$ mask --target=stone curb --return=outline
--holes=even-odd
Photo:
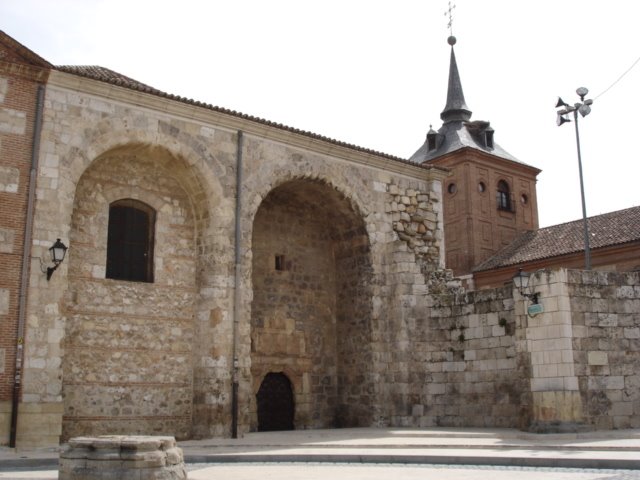
[[[201,463],[213,464],[218,463],[319,463],[390,464],[430,464],[504,466],[563,468],[618,469],[640,470],[640,460],[630,459],[600,458],[570,458],[515,456],[455,455],[365,454],[338,454],[304,453],[302,454],[185,454],[184,459],[186,464]],[[14,468],[25,469],[49,469],[58,468],[58,458],[25,458],[23,459],[0,459],[0,471],[6,471]]]
[[[255,454],[241,455],[231,454],[205,455],[185,455],[185,464],[202,463],[334,463],[411,464],[482,465],[563,468],[620,469],[640,470],[640,461],[627,459],[607,459],[603,458],[595,459],[541,457],[524,457],[520,456],[506,457],[484,456],[412,455],[390,455],[362,454],[354,455],[332,454],[266,455]]]

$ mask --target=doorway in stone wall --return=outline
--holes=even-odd
[[[271,372],[267,374],[262,382],[257,394],[258,422],[258,431],[271,431],[294,430],[294,416],[295,410],[293,394],[291,383],[286,375],[282,373]]]

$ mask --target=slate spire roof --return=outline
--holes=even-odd
[[[455,38],[452,36],[448,39],[451,46],[451,50],[449,76],[446,106],[440,116],[444,123],[455,121],[469,121],[471,117],[472,113],[466,105],[454,50]]]
[[[443,121],[443,125],[437,132],[430,130],[423,145],[409,158],[410,162],[421,163],[429,162],[444,155],[467,147],[486,152],[498,157],[526,165],[504,150],[493,141],[494,130],[487,121],[471,121],[472,113],[466,104],[454,49],[456,38],[450,35],[448,42],[451,47],[450,63],[446,106],[440,116]]]

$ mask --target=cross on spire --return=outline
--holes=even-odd
[[[450,0],[448,3],[448,8],[444,13],[444,15],[449,17],[449,21],[448,22],[447,27],[450,31],[450,35],[453,35],[452,27],[453,23],[453,11],[456,7],[455,2],[452,6],[452,4]]]

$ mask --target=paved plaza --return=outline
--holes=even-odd
[[[626,430],[557,434],[533,434],[511,429],[460,429],[428,428],[424,429],[359,428],[353,429],[315,430],[248,434],[240,439],[209,439],[178,442],[184,453],[191,480],[225,479],[254,480],[272,477],[280,480],[301,479],[309,480],[324,479],[340,480],[379,479],[471,479],[512,480],[516,474],[519,480],[538,479],[571,480],[640,480],[640,430]],[[17,479],[57,479],[58,449],[14,450],[2,447],[0,451],[0,480]]]

